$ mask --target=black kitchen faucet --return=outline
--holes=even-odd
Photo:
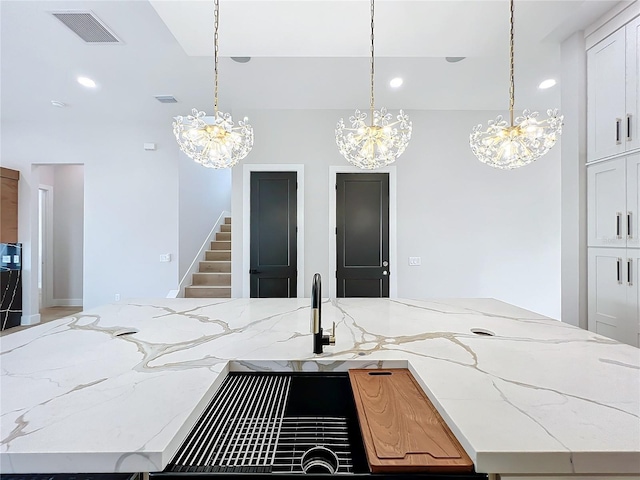
[[[332,335],[323,335],[323,331],[321,321],[321,304],[322,300],[321,289],[321,275],[317,272],[313,278],[311,294],[311,331],[313,335],[313,351],[315,354],[319,354],[323,353],[323,345],[335,345],[335,322],[333,322]]]

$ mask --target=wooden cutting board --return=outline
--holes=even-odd
[[[430,401],[407,369],[374,370],[370,369],[349,370],[349,374],[368,460],[372,473],[399,472],[426,472],[441,473],[468,472],[473,470],[473,463]]]

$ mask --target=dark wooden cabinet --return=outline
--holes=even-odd
[[[5,168],[0,168],[1,183],[0,188],[0,243],[18,243],[18,185],[20,172]]]

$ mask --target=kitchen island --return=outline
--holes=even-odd
[[[336,299],[322,302],[322,323],[326,331],[336,321],[336,343],[319,356],[312,353],[309,299],[144,299],[112,304],[1,337],[1,378],[0,473],[103,472],[150,472],[163,470],[229,371],[345,371],[351,368],[409,368],[476,465],[476,471],[506,476],[527,475],[575,476],[588,474],[640,476],[640,350],[490,298],[422,301],[397,299]]]

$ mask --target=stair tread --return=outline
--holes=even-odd
[[[229,289],[232,287],[223,285],[219,286],[213,285],[191,285],[187,287],[184,288],[199,289]]]
[[[216,233],[215,239],[210,242],[210,249],[205,250],[204,259],[200,260],[198,271],[193,273],[192,278],[193,284],[185,288],[185,297],[190,298],[231,298],[231,226],[231,217],[225,217],[224,224],[220,227],[220,231]]]

